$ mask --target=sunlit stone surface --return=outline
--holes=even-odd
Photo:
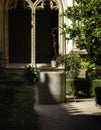
[[[42,69],[41,68],[39,79],[39,103],[51,104],[54,103],[61,103],[65,102],[65,73],[63,69],[59,69],[61,70],[55,68],[51,69],[52,68],[48,69],[44,69],[46,68]]]

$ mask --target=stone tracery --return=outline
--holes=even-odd
[[[40,9],[44,8],[45,4],[46,1],[50,2],[49,3],[50,8],[55,10],[59,10],[59,26],[63,24],[63,15],[62,17],[63,11],[62,2],[61,2],[62,0],[22,0],[23,6],[24,9],[29,8],[33,11],[31,11],[32,13],[32,17],[31,15],[32,19],[31,17],[32,21],[31,22],[32,25],[31,34],[32,32],[31,37],[32,37],[31,40],[31,60],[32,64],[35,64],[35,15],[36,9]],[[11,9],[16,9],[17,5],[17,4],[19,0],[7,0],[5,5],[6,5],[5,11],[6,15],[5,14],[6,21],[4,26],[5,30],[4,31],[5,36],[4,40],[5,39],[4,43],[1,44],[5,44],[3,50],[6,51],[5,54],[6,64],[9,64],[9,60],[7,59],[9,59],[8,52],[9,51],[7,47],[9,43],[7,43],[8,41],[7,37],[8,38],[7,34],[8,35],[7,31],[8,27],[7,25],[8,17],[7,18],[8,10]],[[60,45],[59,50],[61,53],[62,51],[63,45],[59,43],[59,47]],[[62,38],[60,35],[59,40],[59,42],[60,42]]]

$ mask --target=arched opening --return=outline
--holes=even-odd
[[[50,64],[50,63],[54,56],[53,47],[53,40],[52,35],[51,33],[53,28],[57,26],[61,26],[63,23],[63,9],[61,1],[55,0],[21,0],[11,1],[9,0],[5,5],[4,25],[4,42],[3,47],[5,59],[5,66],[9,68],[16,68],[21,67],[22,69],[26,65],[30,63],[30,64],[35,66],[36,64],[40,66],[43,64]],[[60,29],[57,29],[55,33],[56,47],[57,54],[63,53],[64,50],[63,37],[64,36],[60,35],[61,31]]]
[[[8,48],[9,52],[9,63],[31,63],[31,11],[32,10],[23,8],[23,5],[21,1],[19,1],[17,2],[17,6],[14,10],[14,7],[13,9],[9,9],[8,14],[8,31],[9,29],[8,34],[9,44]]]
[[[36,63],[50,63],[51,61],[54,57],[53,41],[53,38],[51,33],[53,28],[57,26],[58,26],[58,10],[53,9],[53,11],[50,7],[48,1],[46,4],[45,2],[45,6],[44,9],[40,9],[38,10],[37,8],[36,13],[36,31],[35,29],[36,33],[36,42],[35,40],[36,46]],[[59,51],[58,46],[59,48],[58,43],[58,31],[57,29],[55,38],[56,42],[56,49],[58,55],[58,49]]]

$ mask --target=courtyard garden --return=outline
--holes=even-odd
[[[65,17],[70,19],[73,23],[69,26],[68,27],[65,23],[63,26],[64,29],[63,34],[64,35],[66,40],[72,40],[75,44],[77,48],[81,50],[84,49],[88,52],[87,53],[84,57],[84,55],[75,54],[71,52],[71,54],[66,54],[65,57],[59,64],[62,62],[62,67],[63,65],[65,69],[66,79],[66,87],[65,92],[66,90],[66,95],[70,96],[74,96],[78,98],[95,98],[95,102],[99,105],[101,105],[101,12],[101,0],[76,0],[74,1],[78,3],[74,6],[68,8],[64,14]],[[9,73],[3,65],[2,62],[2,53],[0,53],[0,129],[2,130],[6,129],[6,130],[10,129],[11,130],[15,129],[16,130],[29,130],[29,126],[31,130],[39,130],[39,123],[40,117],[38,112],[34,109],[35,105],[34,92],[33,86],[36,85],[37,87],[39,79],[40,68],[29,66],[25,67],[24,72],[21,76],[16,73]],[[80,70],[82,70],[85,69],[85,75],[83,78],[79,76]],[[59,62],[59,58],[57,61]]]

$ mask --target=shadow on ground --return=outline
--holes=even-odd
[[[67,99],[66,103],[50,105],[46,104],[36,104],[36,109],[39,111],[40,117],[41,130],[100,130],[101,128],[101,108],[99,109],[97,108],[95,104],[94,99],[78,99],[77,98],[76,103],[74,99]]]

